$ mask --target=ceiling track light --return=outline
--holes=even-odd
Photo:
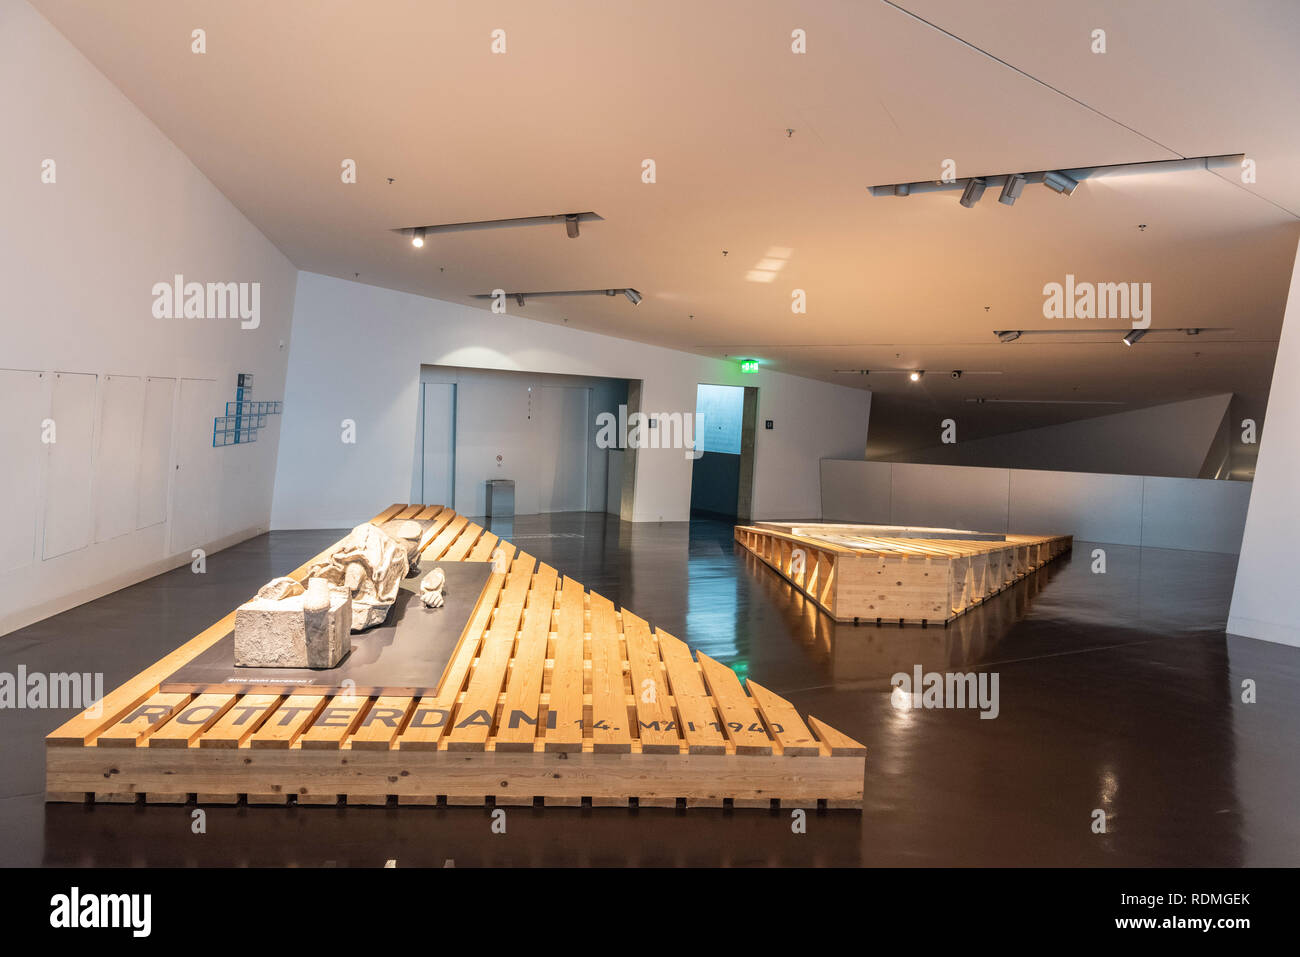
[[[625,296],[635,305],[643,299],[642,294],[632,288],[602,288],[598,289],[507,292],[494,294],[474,294],[470,298],[481,300],[493,300],[503,296],[514,299],[519,306],[524,307],[526,300],[533,299],[561,298],[583,296],[597,296],[614,297],[620,294]]]
[[[1008,176],[1003,184],[998,200],[1000,204],[1012,206],[1019,197],[1026,183],[1026,177],[1022,174],[1013,174]]]
[[[924,370],[912,370],[908,376],[909,380],[913,382],[919,382],[924,374]]]
[[[424,228],[415,228],[412,233],[412,245],[417,248],[423,248],[425,241],[425,232]]]
[[[1071,168],[979,176],[987,186],[1001,187],[1002,191],[999,201],[1005,205],[1012,205],[1025,184],[1044,184],[1059,194],[1070,195],[1084,179],[1127,175],[1205,170],[1211,171],[1239,167],[1245,158],[1244,154],[1222,154],[1218,155],[1091,167]],[[868,188],[872,196],[907,196],[920,193],[962,190],[964,195],[969,188],[970,179],[955,179],[950,181],[932,180],[872,186]]]
[[[1147,330],[1143,329],[1133,329],[1124,336],[1122,340],[1126,346],[1132,346],[1147,334]]]
[[[1079,185],[1078,180],[1061,172],[1055,171],[1048,171],[1043,174],[1043,184],[1059,194],[1071,195]]]
[[[1014,341],[1021,337],[1022,333],[1020,330],[1004,330],[1002,331],[995,331],[995,334],[1000,341],[1005,343]]]
[[[962,207],[971,208],[981,199],[987,185],[985,179],[976,177],[969,180],[966,184],[959,202]]]
[[[568,238],[577,238],[579,234],[579,224],[583,222],[601,222],[604,218],[592,211],[574,213],[570,213],[480,221],[401,227],[392,230],[398,233],[412,236],[413,244],[419,246],[427,233],[442,233],[511,228],[530,226],[564,224]],[[416,238],[421,239],[420,243],[415,242]]]

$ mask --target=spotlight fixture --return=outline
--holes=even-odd
[[[951,379],[960,379],[962,376],[962,370],[953,370],[950,374]]]
[[[1201,329],[1199,328],[1185,328],[1184,331],[1186,335],[1191,336],[1200,335]]]
[[[412,240],[412,245],[417,248],[423,248],[425,240],[425,232],[424,228],[417,228],[413,231]]]
[[[1014,341],[1020,337],[1022,333],[1018,330],[1004,330],[994,332],[1000,341],[1005,343]]]
[[[1143,329],[1133,329],[1123,337],[1122,341],[1127,346],[1131,346],[1141,339],[1146,334],[1147,330]]]
[[[625,296],[634,306],[639,304],[642,299],[642,295],[636,290],[631,288],[627,288],[622,291]]]
[[[1009,206],[1013,205],[1020,195],[1026,182],[1024,174],[1011,174],[1006,177],[999,196],[998,202]]]
[[[894,195],[899,196],[907,196],[910,192],[910,184],[899,184],[894,187]]]
[[[566,214],[565,219],[567,237],[573,239],[579,237],[579,214]]]
[[[1063,173],[1056,171],[1048,171],[1043,174],[1043,184],[1059,194],[1071,195],[1078,185],[1078,181]]]
[[[516,294],[515,299],[517,304],[520,308],[524,307],[526,301],[524,295],[520,294]]]
[[[909,373],[909,377],[910,381],[915,382],[919,382],[925,372],[922,370],[915,370]]]
[[[986,181],[982,178],[977,177],[969,180],[964,188],[963,193],[959,201],[960,205],[966,208],[971,208],[981,199],[986,187]]]

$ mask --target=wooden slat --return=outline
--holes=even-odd
[[[469,554],[483,532],[482,528],[476,524],[469,522],[458,537],[448,548],[440,560],[445,561],[464,561]]]
[[[575,752],[582,751],[584,707],[583,698],[585,643],[583,637],[584,588],[579,583],[565,576],[560,594],[551,682],[548,707],[554,718],[549,715],[543,738],[545,750],[549,752]]]
[[[237,748],[243,745],[280,703],[282,696],[271,694],[241,695],[219,720],[199,738],[199,748]]]
[[[735,748],[736,754],[772,754],[772,741],[734,671],[701,652],[697,656],[706,682],[722,717],[724,732]]]
[[[468,561],[490,561],[492,554],[499,540],[497,536],[490,532],[485,532],[474,547],[472,551],[467,558]]]
[[[671,690],[656,647],[653,642],[649,626],[645,621],[623,608],[622,617],[638,725],[637,732],[643,753],[679,753],[684,740],[677,728],[671,705]]]
[[[746,685],[771,734],[776,739],[784,756],[814,756],[821,753],[818,741],[804,724],[793,704],[750,679],[746,679]]]
[[[374,702],[360,722],[355,732],[347,741],[353,750],[388,750],[408,719],[413,706],[413,698],[406,696],[380,696]]]
[[[447,750],[484,750],[493,726],[498,703],[532,577],[535,559],[521,551],[513,565],[475,667],[462,700],[455,710],[451,729],[445,739]]]
[[[848,757],[865,756],[867,752],[864,745],[831,727],[813,716],[808,715],[808,724],[823,746],[823,753],[835,757]]]
[[[201,734],[216,723],[238,697],[232,693],[206,693],[196,697],[177,712],[173,718],[150,735],[146,744],[151,747],[176,747],[181,748],[193,746]]]
[[[625,685],[619,626],[614,606],[608,599],[591,591],[589,599],[591,618],[589,651],[591,667],[592,738],[594,750],[599,753],[617,753],[630,752],[632,739]]]
[[[319,694],[298,694],[288,696],[249,739],[250,748],[289,748],[313,722],[329,699]]]
[[[543,562],[534,576],[524,613],[517,647],[510,671],[498,729],[495,738],[495,750],[500,751],[533,751],[541,715],[540,700],[548,641],[555,603],[557,571]]]
[[[300,746],[305,749],[337,750],[354,731],[372,703],[372,699],[364,695],[348,694],[333,696],[316,716],[311,726],[300,736]]]
[[[678,639],[664,631],[656,630],[662,660],[667,671],[678,715],[679,726],[691,754],[720,754],[726,752],[725,740],[719,729],[719,719],[688,647]]]
[[[431,561],[441,560],[448,547],[453,544],[468,523],[468,519],[464,516],[457,514],[424,550],[422,557]]]
[[[106,747],[133,747],[142,743],[151,732],[168,721],[186,704],[191,700],[192,695],[181,693],[161,693],[153,695],[100,735],[96,744]]]

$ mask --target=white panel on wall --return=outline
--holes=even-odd
[[[1134,545],[1140,544],[1142,513],[1143,478],[1139,476],[1032,470],[1011,470],[1011,486],[1009,531],[1020,534],[1068,534],[1084,541]]]
[[[137,528],[138,495],[136,486],[139,470],[145,391],[145,381],[139,377],[105,375],[101,387],[94,470],[95,480],[95,542],[102,542],[133,531]]]
[[[228,451],[212,447],[214,409],[225,409],[217,394],[215,381],[206,379],[181,379],[175,441],[177,453],[170,533],[170,554],[208,546],[214,530],[223,463],[217,459],[217,453]]]
[[[453,505],[454,497],[456,385],[451,383],[423,382],[421,500],[423,504]]]
[[[890,507],[893,464],[889,463],[854,460],[823,459],[820,464],[821,502],[821,519],[828,521],[885,524],[890,522]]]
[[[30,565],[35,557],[42,461],[46,448],[42,440],[42,423],[49,413],[49,399],[46,376],[36,371],[0,370],[0,443],[5,461],[0,470],[0,527],[5,529],[5,546],[0,551],[0,570],[6,571]]]
[[[1240,551],[1252,484],[1243,482],[1154,477],[1146,477],[1144,481],[1142,519],[1142,545],[1146,547],[1169,548],[1236,553]]]
[[[55,441],[48,443],[48,471],[44,520],[43,558],[47,559],[79,549],[90,543],[93,514],[91,470],[92,466],[97,375],[55,372],[52,385],[51,414],[55,430]]]
[[[894,524],[942,527],[993,532],[1007,532],[1009,481],[1009,470],[972,467],[939,467],[894,463],[892,473],[890,522]]]
[[[538,512],[579,511],[586,509],[589,390],[585,388],[535,386],[532,395],[532,433],[535,469],[538,480]]]
[[[144,417],[140,432],[140,473],[136,488],[136,505],[135,528],[146,528],[166,520],[166,490],[172,469],[172,408],[175,401],[175,378],[158,378],[151,375],[144,383]]]
[[[139,468],[137,483],[137,528],[143,529],[163,522],[166,518],[167,494],[171,468],[172,425],[176,380],[172,378],[147,377],[145,385],[144,404],[140,443]]]

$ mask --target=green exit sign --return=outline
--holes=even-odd
[[[757,373],[759,370],[759,362],[756,360],[748,359],[741,362],[741,369],[742,373]]]

